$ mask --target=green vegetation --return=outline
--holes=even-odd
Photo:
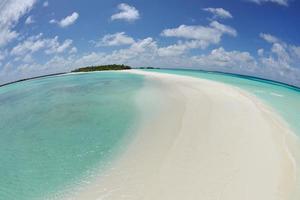
[[[159,69],[161,68],[153,67],[139,67],[139,69]]]
[[[73,70],[72,72],[85,72],[98,71],[115,70],[127,70],[132,68],[129,66],[123,65],[111,64],[113,65],[108,65],[94,66],[84,67]]]

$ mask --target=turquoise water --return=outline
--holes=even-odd
[[[135,95],[143,88],[144,82],[143,76],[116,72],[103,72],[99,73],[73,74],[60,76],[41,78],[0,87],[0,200],[30,200],[47,198],[58,191],[74,187],[73,183],[79,183],[97,173],[120,151],[132,134],[132,130],[139,117],[134,100]],[[257,96],[277,111],[300,136],[300,93],[299,89],[260,79],[255,80],[249,77],[240,77],[229,75],[187,70],[153,70],[163,73],[167,73],[192,76],[217,81],[239,87]]]
[[[143,78],[137,75],[114,72],[105,72],[101,73],[91,73],[42,78],[9,85],[0,88],[0,200],[28,200],[46,198],[57,191],[68,188],[73,183],[93,175],[93,171],[104,165],[106,160],[111,158],[125,140],[131,133],[131,129],[138,116],[135,104],[133,99],[139,89],[143,87]]]
[[[169,73],[173,74],[184,75],[201,78],[212,80],[232,85],[238,87],[247,91],[255,95],[269,105],[281,115],[299,137],[300,135],[300,88],[291,87],[287,85],[281,84],[274,82],[261,79],[256,79],[252,77],[244,77],[227,74],[223,74],[210,72],[191,70],[163,69],[150,70],[155,71],[163,73]]]

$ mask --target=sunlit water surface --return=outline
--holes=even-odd
[[[36,79],[0,87],[0,200],[14,200],[45,199],[56,193],[81,184],[86,180],[93,176],[112,161],[115,156],[122,148],[126,148],[126,142],[132,136],[139,117],[135,97],[143,87],[145,81],[143,76],[126,73],[112,72],[97,72],[99,73],[73,74]],[[300,89],[264,80],[229,75],[187,70],[151,70],[156,72],[184,75],[213,80],[235,86],[254,94],[280,114],[292,128],[296,134],[300,135]]]
[[[137,112],[134,97],[143,84],[143,78],[137,75],[114,72],[105,72],[101,73],[93,73],[41,78],[0,87],[0,200],[30,200],[47,198],[57,191],[74,187],[73,183],[79,184],[107,164],[111,158],[123,145],[126,138],[131,135],[134,124],[137,120]]]

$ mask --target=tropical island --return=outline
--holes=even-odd
[[[106,65],[92,66],[84,67],[73,70],[72,72],[84,72],[99,71],[116,70],[126,70],[131,69],[131,67],[126,65],[110,64],[112,65]]]
[[[121,64],[109,64],[107,65],[100,65],[83,67],[70,71],[73,72],[88,72],[99,71],[118,70],[126,70],[133,69],[133,67],[127,65]],[[18,80],[15,81],[2,84],[0,84],[0,87],[8,85],[15,83],[22,82],[28,80],[53,76],[65,74],[71,73],[69,72],[59,72],[61,73],[45,74],[47,75],[35,76]],[[153,67],[139,67],[136,69],[159,69],[161,68]]]
[[[140,67],[137,69],[159,69],[161,68],[155,67]]]

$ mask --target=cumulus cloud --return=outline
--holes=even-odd
[[[177,56],[185,53],[189,50],[192,49],[201,48],[203,49],[207,47],[207,43],[205,41],[199,40],[192,40],[188,41],[184,41],[186,42],[180,41],[175,44],[170,45],[165,47],[162,47],[158,49],[158,55],[163,56]]]
[[[275,3],[282,6],[287,6],[289,5],[289,1],[291,0],[249,0],[247,1],[253,2],[258,4],[269,3],[267,2],[271,3]]]
[[[100,42],[97,42],[96,45],[97,47],[102,46],[113,46],[128,45],[133,44],[135,42],[133,38],[126,35],[125,32],[118,32],[114,34],[108,34],[104,36],[103,37]]]
[[[233,18],[232,14],[228,11],[222,8],[204,8],[203,10],[211,13],[212,15],[213,13],[213,18],[220,18],[224,19],[229,18]]]
[[[264,49],[258,49],[257,52],[258,56],[263,56],[264,54]]]
[[[292,84],[296,84],[300,85],[300,70],[299,66],[300,58],[300,46],[292,45],[293,44],[288,44],[276,37],[270,34],[262,33],[259,36],[267,42],[271,44],[271,48],[268,52],[264,51],[264,53],[258,58],[264,70],[264,74],[269,76],[270,78],[275,79],[281,81],[288,82]]]
[[[5,45],[17,37],[20,34],[13,30],[13,29],[18,22],[19,20],[22,16],[30,11],[36,2],[36,0],[23,0],[17,1],[11,0],[7,0],[0,3],[0,11],[1,9],[0,16],[0,47]]]
[[[260,33],[260,37],[269,43],[276,43],[280,41],[278,38],[270,34],[262,33]]]
[[[192,58],[197,64],[203,68],[213,70],[211,69],[218,70],[227,71],[238,73],[252,72],[256,69],[257,65],[256,61],[255,61],[254,57],[251,56],[249,52],[231,51],[226,51],[223,47],[219,47],[219,48],[213,50],[207,55],[194,56]]]
[[[144,39],[135,41],[129,47],[114,51],[110,53],[97,53],[93,52],[77,59],[73,60],[74,66],[81,66],[99,64],[115,63],[126,64],[137,67],[142,66],[173,67],[183,67],[197,69],[213,70],[250,75],[259,76],[265,78],[273,79],[300,86],[300,71],[297,66],[300,61],[300,46],[291,45],[283,42],[278,43],[274,41],[281,41],[280,39],[274,40],[271,44],[271,48],[268,50],[258,49],[259,56],[257,59],[248,52],[235,50],[229,51],[222,47],[219,47],[212,50],[207,54],[200,54],[193,56],[181,53],[188,45],[192,49],[196,44],[193,43],[200,40],[189,40],[185,42],[181,42],[165,47],[160,47],[154,39],[150,37]],[[67,60],[65,64],[66,66],[70,66],[67,63],[71,60]],[[274,35],[272,38],[276,38]]]
[[[160,34],[163,36],[170,37],[176,37],[188,39],[193,39],[206,41],[210,43],[217,43],[220,41],[221,37],[223,34],[227,34],[232,36],[236,36],[237,34],[236,30],[229,26],[224,25],[216,21],[214,21],[209,24],[209,26],[200,26],[202,25],[196,26],[181,25],[177,28],[169,29],[162,30],[164,31]]]
[[[178,44],[175,44],[164,47],[159,48],[158,51],[158,55],[161,56],[178,56],[186,52],[187,50],[192,48],[192,45],[189,43],[193,43],[195,41],[190,41],[192,42],[188,42],[182,43],[184,42],[178,42]],[[196,40],[195,42],[197,42]]]
[[[162,31],[161,35],[167,37],[175,37],[185,39],[189,41],[182,42],[160,49],[160,54],[177,55],[185,52],[186,50],[196,48],[201,48],[203,49],[207,47],[212,44],[218,44],[221,40],[222,36],[225,34],[235,37],[237,34],[236,30],[229,26],[220,23],[216,21],[212,21],[208,26],[202,26],[200,25],[196,26],[180,25],[179,27],[170,29],[166,29]]]
[[[119,12],[111,16],[111,20],[123,20],[131,22],[136,20],[140,18],[140,15],[138,10],[134,7],[124,3],[122,3],[118,5],[118,8]]]
[[[26,18],[25,23],[26,24],[28,25],[31,24],[35,23],[35,21],[32,16],[30,16]]]
[[[43,7],[48,7],[49,6],[49,2],[47,1],[46,0],[43,4]]]
[[[265,33],[260,35],[271,47],[257,50],[258,57],[251,55],[248,51],[229,50],[219,46],[214,48],[207,53],[197,51],[198,53],[194,52],[193,55],[185,53],[188,49],[197,48],[201,48],[201,42],[204,41],[202,36],[192,36],[184,31],[176,32],[171,31],[172,35],[177,36],[184,41],[178,41],[168,46],[160,46],[157,41],[150,37],[142,39],[135,39],[120,49],[118,48],[109,52],[93,52],[85,53],[80,55],[76,54],[77,50],[72,44],[72,40],[67,40],[59,42],[57,37],[51,38],[43,38],[42,34],[30,37],[18,45],[10,52],[10,56],[15,56],[19,63],[18,65],[16,60],[5,63],[1,61],[3,66],[0,72],[0,78],[1,82],[49,73],[53,73],[71,70],[78,67],[90,65],[105,64],[113,63],[120,64],[126,64],[135,67],[147,66],[166,67],[182,67],[194,69],[201,69],[227,72],[258,76],[288,83],[300,86],[300,71],[298,65],[300,61],[300,46],[289,44],[270,34]],[[54,56],[44,63],[38,63],[34,58],[33,52],[40,51]],[[228,31],[225,25],[214,23],[206,27],[215,29],[235,35],[233,31]],[[2,60],[8,55],[3,53]],[[124,32],[119,35],[125,35],[129,38]],[[212,42],[217,40],[208,40]]]
[[[45,51],[46,54],[55,54],[64,52],[71,47],[71,46],[73,42],[71,39],[66,39],[63,43],[59,43],[58,40],[58,36],[55,37],[51,39],[44,39],[48,42],[47,49]]]
[[[174,67],[180,67],[184,66],[188,68],[215,70],[238,72],[242,71],[253,72],[257,66],[255,59],[247,52],[233,51],[227,51],[222,47],[214,49],[208,54],[204,54],[196,56],[180,55],[173,58],[174,54],[160,54],[161,47],[158,46],[156,41],[149,37],[138,41],[137,41],[127,48],[116,50],[110,53],[106,53],[100,52],[101,53],[92,52],[81,57],[73,61],[73,66],[81,66],[101,64],[114,63],[126,64],[137,67],[142,66]],[[68,60],[66,60],[64,65],[69,67]]]
[[[18,44],[11,50],[10,54],[14,56],[20,56],[29,55],[43,49],[46,54],[50,54],[61,53],[71,47],[73,41],[69,39],[68,39],[61,43],[58,40],[58,36],[57,36],[53,38],[41,38],[44,36],[41,34],[37,34],[39,35],[29,37],[24,41]]]
[[[69,52],[70,54],[74,54],[78,52],[76,51],[78,51],[76,47],[72,47]]]
[[[59,23],[54,19],[52,19],[48,22],[51,24]]]
[[[65,64],[70,64],[75,61],[74,58],[77,52],[77,48],[73,46],[73,41],[69,39],[60,42],[57,36],[50,38],[44,38],[42,34],[38,34],[27,38],[18,44],[9,51],[0,51],[0,61],[4,61],[0,69],[0,84],[3,83],[20,79],[52,73],[65,71],[69,69]],[[48,61],[40,63],[37,61],[39,60],[37,56],[43,55],[43,54],[50,58]],[[68,60],[70,62],[65,62]]]
[[[128,64],[132,66],[156,66],[163,67],[165,66],[180,67],[184,66],[190,68],[221,69],[230,71],[230,69],[242,69],[242,67],[247,67],[249,72],[256,66],[255,59],[247,52],[231,51],[227,51],[223,48],[217,48],[211,51],[208,55],[191,56],[178,54],[175,58],[173,53],[168,54],[166,49],[163,54],[163,47],[159,47],[156,41],[153,38],[149,37],[143,39],[134,41],[130,46],[122,49],[112,51],[111,53],[96,52],[92,52],[75,59],[69,57],[65,59],[56,57],[56,61],[61,61],[60,66],[65,66],[67,67],[71,66],[76,67],[90,65],[113,63]],[[182,43],[183,46],[188,44]],[[179,43],[174,45],[180,45]],[[52,65],[53,61],[51,61]]]
[[[11,55],[25,55],[27,53],[33,53],[39,50],[45,46],[45,42],[44,40],[40,40],[42,36],[42,34],[40,34],[38,35],[29,37],[28,39],[21,43],[20,43],[14,47],[11,51]]]
[[[79,18],[79,14],[77,12],[73,12],[72,14],[64,18],[59,21],[55,20],[56,19],[52,19],[48,22],[52,24],[57,24],[61,27],[63,27],[61,28],[67,27],[75,23],[78,18]]]

